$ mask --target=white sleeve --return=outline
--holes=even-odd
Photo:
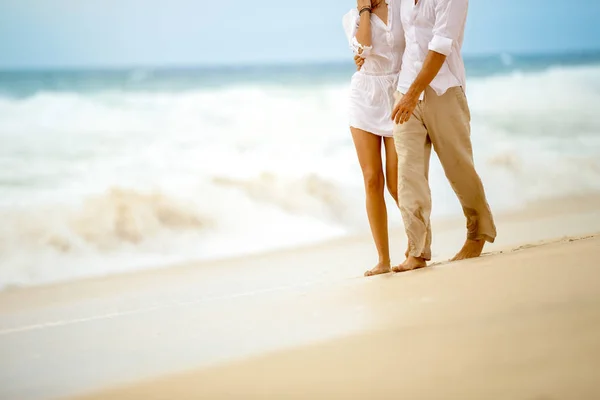
[[[429,50],[448,56],[451,54],[454,43],[464,31],[468,5],[468,0],[436,0],[435,13],[435,21],[433,29],[433,37],[428,46]]]
[[[368,56],[373,46],[364,46],[357,41],[356,36],[357,31],[360,18],[358,11],[354,8],[344,15],[342,22],[344,30],[351,50],[357,55],[364,57]]]

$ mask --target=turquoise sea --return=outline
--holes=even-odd
[[[347,125],[346,110],[347,89],[355,66],[349,62],[307,65],[221,66],[197,68],[94,70],[36,70],[0,71],[0,240],[0,288],[15,285],[28,285],[169,264],[173,262],[224,257],[319,241],[367,229],[361,176]],[[476,162],[494,210],[510,209],[532,200],[599,191],[600,183],[600,53],[540,55],[496,55],[466,58],[468,81],[467,94],[471,109]],[[435,218],[460,215],[461,209],[435,160],[431,177]],[[391,211],[393,224],[400,225],[400,217]]]

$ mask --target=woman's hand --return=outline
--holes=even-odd
[[[364,8],[371,8],[371,0],[357,0],[357,8],[359,11]]]
[[[364,63],[365,59],[359,55],[355,55],[354,60],[355,63],[357,67],[357,71],[360,71]]]

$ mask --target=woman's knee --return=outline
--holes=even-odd
[[[372,170],[367,170],[363,172],[365,188],[367,192],[372,193],[383,193],[385,185],[385,180],[384,176],[383,171],[374,169]]]

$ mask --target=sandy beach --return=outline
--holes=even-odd
[[[341,239],[319,245],[247,257],[28,288],[0,292],[0,399],[75,398],[79,399],[388,398],[431,399],[599,399],[600,330],[600,196],[587,196],[532,204],[521,210],[497,216],[499,240],[479,259],[455,263],[444,263],[460,245],[464,236],[461,220],[441,221],[434,226],[434,266],[410,273],[361,278],[363,271],[372,264],[374,253],[368,236]],[[405,243],[400,231],[392,235],[394,260],[400,260]]]
[[[463,1],[448,0],[284,2],[216,1],[88,1],[0,1],[0,400],[264,400],[336,399],[479,400],[600,400],[600,35],[600,0],[583,2]],[[366,271],[387,271],[389,266],[425,267],[418,270],[364,277]],[[481,248],[464,244],[467,232],[496,241]],[[406,260],[407,225],[413,250],[431,261]],[[457,263],[449,260],[466,256],[482,256]]]
[[[381,324],[376,330],[227,365],[217,368],[186,373],[85,397],[81,399],[220,399],[239,398],[306,399],[310,398],[363,399],[367,398],[452,399],[592,399],[600,397],[598,378],[600,351],[600,288],[599,279],[600,236],[571,243],[558,243],[463,265],[455,271],[449,269],[415,275],[405,279],[414,285],[409,291],[400,291],[398,282],[391,279],[381,280],[377,286],[354,292],[371,303],[369,310]],[[420,297],[434,286],[436,291],[427,297]],[[571,262],[579,264],[573,271],[566,266]]]

